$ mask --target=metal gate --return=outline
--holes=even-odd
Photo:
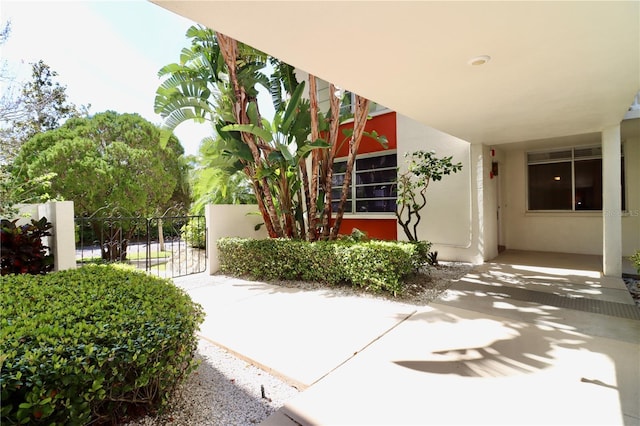
[[[79,266],[94,263],[122,263],[161,277],[172,278],[206,271],[207,256],[205,216],[166,216],[149,218],[133,217],[75,217],[76,245],[76,261]]]

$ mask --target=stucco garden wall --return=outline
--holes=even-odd
[[[50,202],[42,204],[23,204],[17,206],[19,212],[17,218],[8,218],[11,220],[18,218],[17,225],[22,225],[28,223],[33,219],[38,220],[44,217],[54,226],[51,231],[52,236],[46,238],[45,245],[49,247],[54,257],[54,270],[61,270],[76,268],[74,218],[74,205],[72,201],[62,201],[58,202]]]
[[[257,230],[255,230],[256,225],[262,224],[263,220],[257,205],[207,205],[205,208],[205,214],[207,230],[208,262],[208,266],[209,274],[214,274],[219,270],[220,266],[219,257],[216,242],[219,238],[228,237],[253,238],[256,239],[268,238],[268,233],[263,225]]]

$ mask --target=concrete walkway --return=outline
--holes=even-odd
[[[495,260],[475,268],[448,291],[445,298],[428,306],[415,306],[378,299],[337,296],[328,290],[308,292],[218,276],[194,276],[175,279],[207,311],[202,336],[305,390],[265,421],[263,425],[296,425],[505,424],[640,425],[640,324],[638,311],[621,280],[600,277],[597,257],[507,251]]]

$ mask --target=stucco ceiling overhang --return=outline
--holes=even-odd
[[[228,35],[328,81],[362,95],[427,125],[473,143],[497,144],[595,132],[620,123],[640,86],[640,1],[470,1],[409,1],[284,1],[179,1],[151,0],[159,6]],[[470,66],[467,61],[478,55],[489,55],[492,59],[484,66]]]

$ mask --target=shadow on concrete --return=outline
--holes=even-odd
[[[431,305],[436,309],[414,315],[407,321],[425,321],[439,326],[443,335],[453,336],[446,339],[433,339],[445,343],[426,354],[420,359],[399,359],[393,361],[396,365],[420,372],[436,374],[483,378],[506,377],[535,374],[554,367],[557,363],[577,362],[569,368],[580,377],[579,383],[617,390],[622,412],[627,418],[639,419],[637,379],[640,375],[640,320],[579,310],[531,302],[526,296],[541,291],[566,298],[595,297],[593,303],[608,303],[597,299],[602,293],[601,278],[589,272],[565,275],[555,270],[539,269],[527,272],[522,266],[494,263],[479,266],[448,290],[441,299]],[[585,363],[585,359],[594,359],[594,364]],[[593,295],[584,289],[594,289]],[[511,289],[526,290],[516,292]]]

